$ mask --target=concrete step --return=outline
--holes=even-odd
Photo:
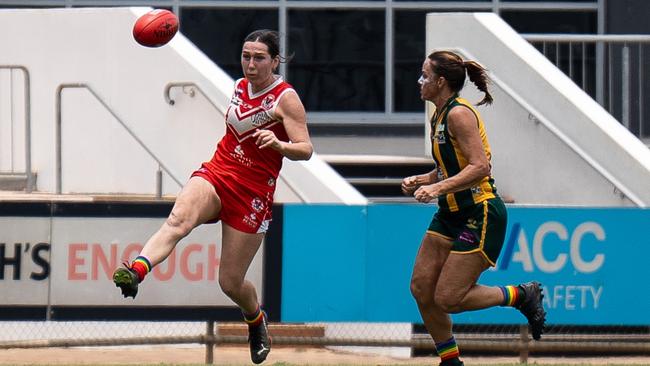
[[[407,176],[426,173],[433,169],[433,163],[431,158],[388,155],[333,154],[331,155],[319,155],[334,169],[362,194],[373,202],[414,202],[413,198],[404,196],[401,191],[401,183],[403,178]]]
[[[28,177],[26,173],[4,172],[0,172],[0,191],[25,191],[27,187]],[[34,181],[36,177],[34,174]]]

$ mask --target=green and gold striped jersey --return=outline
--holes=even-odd
[[[482,142],[488,161],[491,161],[491,152],[484,126],[483,121],[476,109],[466,100],[455,94],[445,104],[440,110],[436,112],[431,120],[431,130],[432,154],[437,165],[437,176],[439,181],[458,174],[468,163],[461,150],[455,137],[450,134],[447,118],[449,111],[456,107],[465,107],[471,110],[477,118],[479,130]],[[474,186],[468,189],[444,195],[438,196],[438,204],[441,209],[454,212],[466,207],[479,203],[496,196],[496,189],[492,176],[486,176]]]

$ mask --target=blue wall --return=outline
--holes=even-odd
[[[284,206],[282,320],[290,322],[319,321],[422,322],[410,293],[409,286],[412,266],[422,237],[437,206],[418,204],[377,204],[366,206],[306,205],[288,205]],[[650,210],[606,208],[538,208],[510,206],[508,230],[506,241],[496,268],[483,273],[480,282],[486,285],[515,284],[536,279],[545,285],[545,302],[549,324],[610,325],[650,325],[650,237],[647,233],[650,222]],[[523,317],[511,308],[497,308],[454,315],[456,323],[520,324],[525,322]]]

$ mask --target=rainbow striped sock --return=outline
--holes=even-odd
[[[262,322],[264,314],[259,305],[258,305],[257,309],[254,313],[250,314],[243,314],[244,316],[244,321],[250,326],[254,326],[259,324]]]
[[[143,256],[139,256],[132,262],[131,267],[138,275],[140,282],[145,278],[146,274],[150,272],[152,268],[151,262],[145,257]]]
[[[521,293],[521,289],[516,286],[509,285],[507,286],[499,286],[499,289],[503,292],[504,300],[501,306],[516,306],[523,297],[523,294]]]
[[[437,352],[440,357],[442,362],[452,359],[459,358],[459,350],[454,337],[453,336],[446,341],[439,343],[435,343],[435,347]]]

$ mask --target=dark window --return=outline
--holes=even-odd
[[[291,10],[288,17],[289,31],[289,51],[295,53],[295,58],[288,64],[288,78],[299,93],[308,111],[384,111],[385,79],[385,11]]]
[[[574,12],[574,11],[565,12],[555,11],[523,11],[505,10],[500,13],[502,18],[519,33],[566,33],[593,34],[597,33],[597,13],[593,11]]]
[[[421,66],[425,56],[425,31],[426,11],[397,11],[394,16],[394,66],[393,70],[394,78],[393,82],[394,96],[394,108],[395,112],[418,112],[423,110],[424,105],[420,97],[417,80],[421,72]]]
[[[395,112],[419,112],[423,110],[424,103],[420,98],[419,88],[417,81],[421,73],[421,69],[425,56],[432,50],[425,50],[426,28],[426,14],[432,12],[427,10],[397,10],[394,16],[394,32],[393,55],[394,60],[393,77],[393,100]],[[439,10],[435,12],[449,12],[455,10]]]
[[[251,32],[258,29],[278,29],[278,10],[258,9],[245,10],[241,9],[217,9],[195,8],[181,8],[180,31],[186,36],[203,52],[234,79],[242,78],[242,72],[240,60],[241,54],[241,48],[244,38]]]

